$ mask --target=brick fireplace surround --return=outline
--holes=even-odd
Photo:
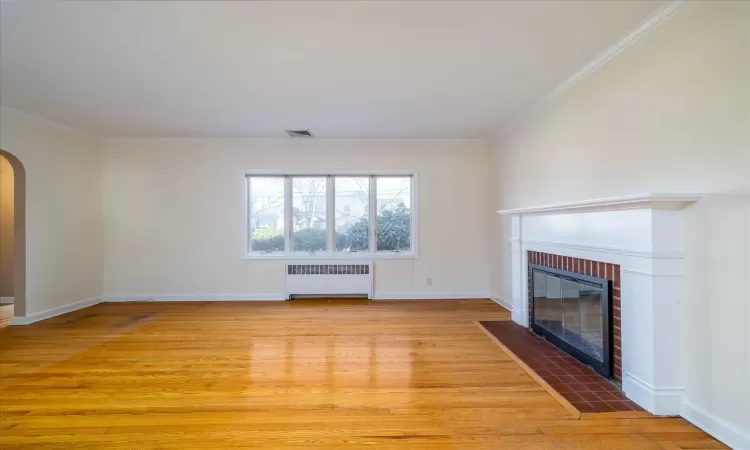
[[[606,279],[612,281],[613,310],[612,314],[613,332],[614,361],[613,380],[620,384],[622,383],[621,307],[621,293],[620,268],[619,264],[614,264],[534,251],[528,251],[528,264],[537,264],[543,266]],[[532,324],[533,302],[533,295],[530,291],[532,283],[529,283],[528,308],[528,323]],[[531,270],[529,265],[528,272],[531,280]]]

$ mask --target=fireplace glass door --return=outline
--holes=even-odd
[[[541,266],[532,265],[530,291],[533,295],[532,314],[532,329],[568,353],[589,365],[603,375],[611,377],[611,339],[609,293],[610,286],[608,280]]]

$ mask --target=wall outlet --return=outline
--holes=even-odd
[[[433,280],[432,277],[428,277],[427,279],[426,277],[426,283],[429,287],[430,286],[433,284]]]

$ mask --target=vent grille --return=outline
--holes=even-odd
[[[313,136],[309,130],[285,130],[285,131],[290,137],[297,138],[309,138],[313,137]]]
[[[301,264],[297,265],[287,265],[288,275],[368,275],[370,270],[370,266],[366,264]]]

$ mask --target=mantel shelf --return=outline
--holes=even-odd
[[[634,209],[663,209],[678,210],[698,201],[704,196],[699,194],[678,194],[649,193],[596,199],[528,207],[500,210],[496,211],[501,215],[531,215],[577,213],[613,210]]]

